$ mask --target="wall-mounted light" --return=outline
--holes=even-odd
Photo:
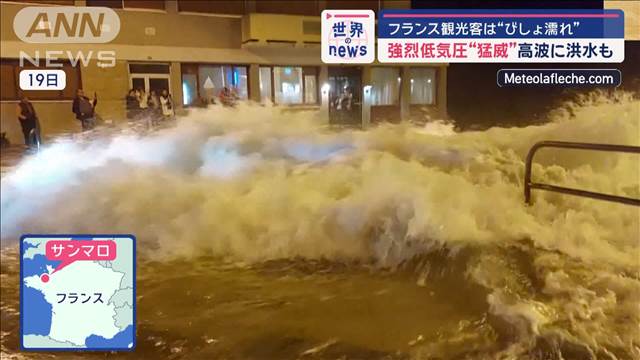
[[[326,83],[325,82],[321,88],[321,90],[323,94],[327,94],[330,90],[330,84]]]
[[[397,80],[399,83],[401,81],[401,77],[398,77]]]
[[[367,96],[370,92],[372,87],[371,85],[367,85],[365,86],[364,87],[364,92]]]

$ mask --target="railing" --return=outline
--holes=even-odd
[[[583,143],[556,141],[542,141],[537,143],[529,150],[526,161],[524,185],[524,194],[526,203],[531,205],[531,189],[536,189],[550,191],[601,200],[616,202],[631,205],[640,206],[640,199],[631,198],[576,189],[540,183],[531,182],[531,167],[534,155],[538,149],[545,147],[551,147],[590,150],[615,152],[636,153],[640,153],[640,147],[636,146],[603,144]]]

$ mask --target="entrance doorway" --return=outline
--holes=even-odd
[[[330,86],[329,95],[329,124],[353,126],[361,126],[362,120],[362,87],[361,82],[362,67],[350,67],[343,66],[339,67],[328,67],[328,81]]]

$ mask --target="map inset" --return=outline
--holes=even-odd
[[[132,350],[135,346],[135,237],[126,235],[106,236],[88,235],[84,236],[26,235],[21,238],[21,343],[24,350]]]

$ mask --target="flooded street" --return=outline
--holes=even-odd
[[[526,152],[538,140],[557,140],[640,145],[640,102],[634,99],[593,97],[550,114],[547,124],[520,128],[492,128],[485,131],[456,132],[452,123],[438,122],[419,127],[404,124],[381,126],[366,131],[326,129],[310,114],[257,106],[196,110],[173,126],[143,136],[125,131],[80,141],[59,140],[48,144],[39,155],[29,157],[2,175],[1,351],[3,359],[83,359],[87,358],[168,359],[624,359],[640,359],[640,215],[635,207],[537,191],[532,206],[524,205],[522,185]],[[19,268],[17,240],[22,233],[131,233],[137,236],[137,348],[135,353],[19,353]],[[640,198],[640,166],[635,155],[545,150],[540,151],[532,172],[538,181]]]

